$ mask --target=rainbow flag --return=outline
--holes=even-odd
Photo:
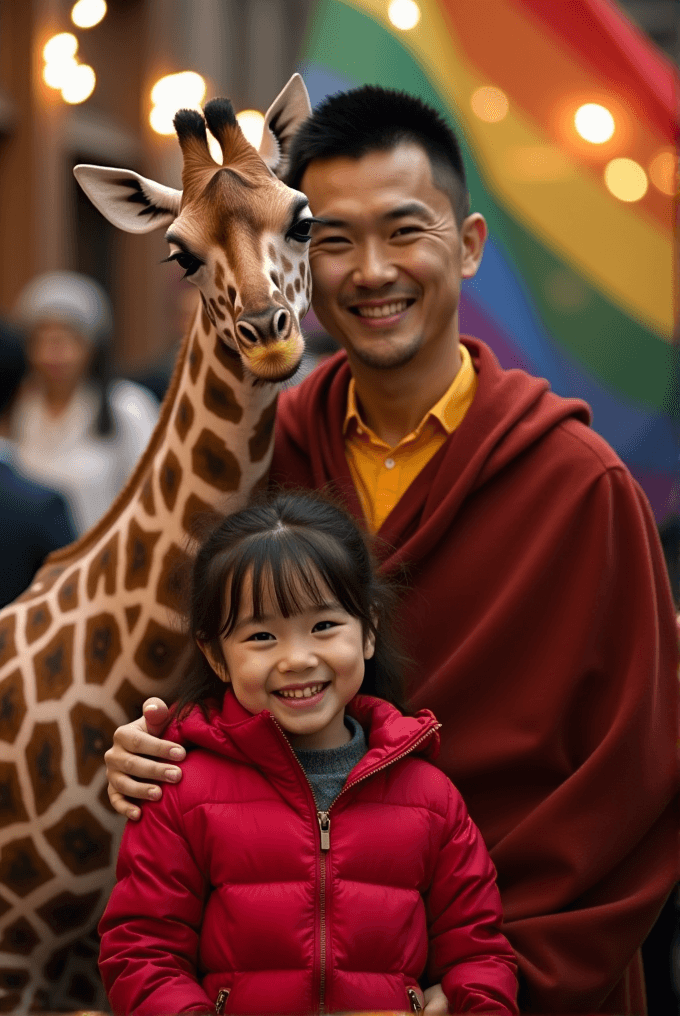
[[[429,102],[451,122],[463,144],[473,209],[485,215],[491,232],[478,277],[464,284],[461,306],[461,330],[486,340],[506,368],[519,367],[548,379],[557,394],[585,398],[593,408],[594,426],[617,451],[644,488],[660,524],[679,511],[678,456],[680,369],[675,322],[677,306],[677,249],[674,245],[678,79],[675,69],[608,0],[418,0],[419,21],[407,31],[391,23],[389,0],[319,0],[310,19],[301,70],[314,105],[329,94],[368,82],[405,90]],[[596,144],[578,135],[575,111],[590,103],[606,108],[614,122],[613,136]]]

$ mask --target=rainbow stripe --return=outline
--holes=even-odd
[[[319,0],[310,24],[301,69],[314,105],[326,95],[367,82],[415,93],[449,118],[463,143],[473,208],[486,216],[491,235],[478,276],[463,286],[461,328],[487,341],[505,367],[518,366],[548,379],[559,395],[584,397],[593,407],[595,428],[609,441],[643,485],[659,523],[678,510],[678,446],[680,359],[673,340],[677,294],[674,199],[651,183],[643,198],[633,203],[616,199],[604,184],[604,167],[613,157],[629,157],[646,169],[661,152],[674,152],[677,138],[677,76],[673,68],[607,0],[418,0],[422,18],[411,31],[398,31],[388,20],[388,0]],[[596,146],[581,140],[573,128],[573,113],[584,102],[599,102],[613,112],[617,127],[612,140]],[[474,114],[470,97],[483,85],[500,89],[508,98],[508,112],[499,122],[487,123]]]

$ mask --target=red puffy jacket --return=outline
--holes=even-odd
[[[437,721],[427,709],[406,718],[385,701],[358,695],[347,708],[367,732],[368,749],[326,815],[317,811],[309,782],[281,728],[268,711],[250,715],[228,689],[221,712],[214,709],[208,722],[197,709],[165,735],[196,750],[189,750],[180,785],[164,787],[162,801],[147,804],[141,822],[127,825],[118,857],[117,883],[101,923],[100,970],[114,1013],[146,1015],[216,1011],[250,1014],[410,1009],[422,996],[418,979],[441,982],[452,1012],[516,1014],[515,957],[500,929],[501,909],[492,862],[458,792],[441,772],[416,754],[438,748]]]

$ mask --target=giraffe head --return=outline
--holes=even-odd
[[[303,80],[295,74],[268,110],[259,152],[244,138],[229,100],[215,99],[207,103],[203,115],[195,110],[179,110],[174,121],[183,156],[182,191],[168,188],[128,170],[82,165],[75,167],[75,176],[96,207],[114,225],[129,232],[147,232],[164,227],[170,248],[169,260],[179,261],[187,279],[199,288],[204,311],[221,340],[240,355],[244,365],[256,378],[273,382],[285,380],[297,370],[304,348],[299,323],[309,304],[311,285],[308,261],[309,228],[312,220],[306,196],[286,186],[280,178],[285,173],[289,145],[298,126],[312,112]],[[208,148],[206,126],[219,142],[223,165],[216,164]]]

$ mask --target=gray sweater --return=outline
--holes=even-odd
[[[326,811],[342,789],[350,772],[366,753],[367,747],[363,729],[354,718],[345,714],[345,724],[352,734],[351,741],[339,747],[328,749],[293,749],[310,782],[318,810]]]

